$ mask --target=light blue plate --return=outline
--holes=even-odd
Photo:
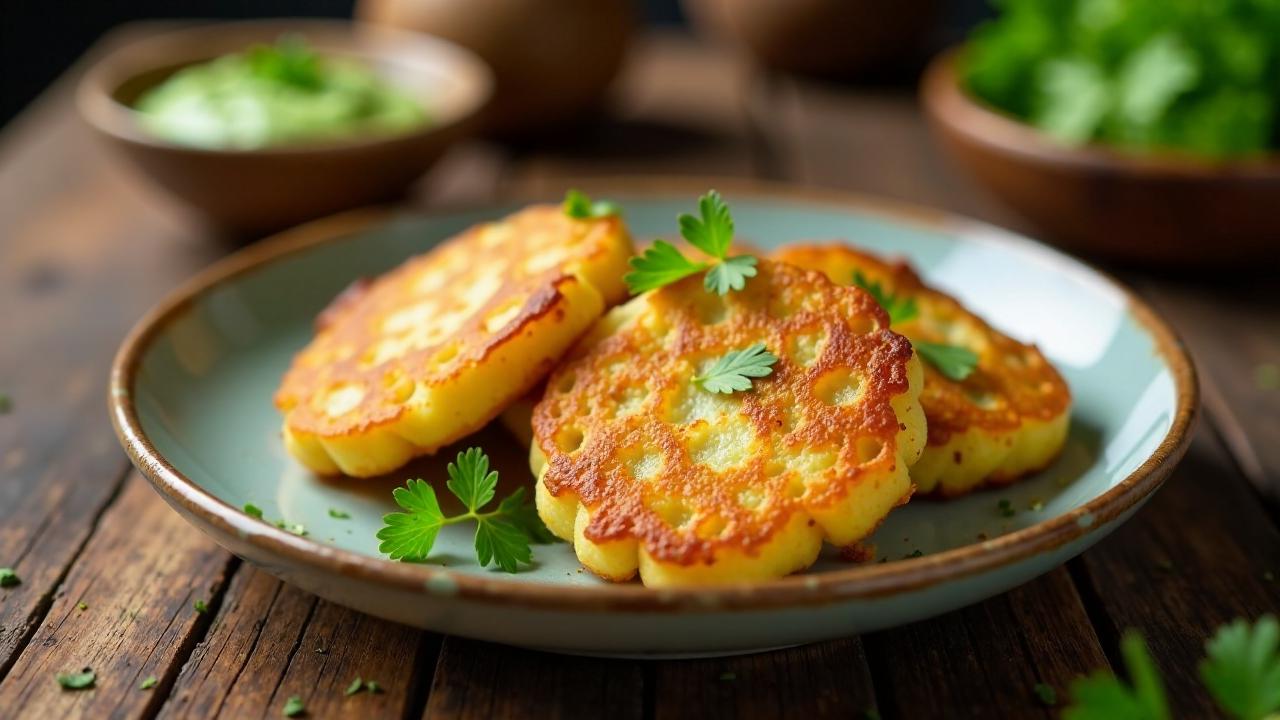
[[[1042,574],[1101,539],[1141,505],[1182,455],[1198,402],[1194,371],[1181,345],[1163,322],[1125,289],[1056,251],[977,222],[839,196],[719,183],[733,209],[740,239],[766,249],[794,240],[843,238],[881,252],[908,256],[927,280],[951,292],[1007,334],[1036,343],[1063,372],[1075,396],[1072,426],[1064,456],[1046,472],[1010,488],[947,502],[915,501],[893,513],[873,538],[883,563],[852,565],[831,554],[806,573],[761,585],[697,591],[651,591],[636,585],[609,585],[582,571],[567,544],[535,547],[535,566],[514,576],[476,566],[468,529],[453,525],[442,532],[430,564],[412,565],[382,560],[375,537],[382,514],[394,509],[389,490],[404,477],[440,478],[454,448],[412,466],[392,482],[318,480],[292,461],[281,446],[272,394],[293,353],[309,339],[315,314],[356,276],[379,273],[474,223],[507,214],[515,205],[430,216],[348,215],[314,224],[238,253],[194,280],[140,323],[122,349],[113,373],[112,412],[125,448],[170,504],[229,549],[286,580],[336,602],[419,627],[505,643],[579,653],[622,655],[724,654],[845,636],[937,615],[994,595]],[[646,185],[677,188],[659,194],[636,187],[614,191],[637,238],[674,235],[676,214],[689,210],[705,185]],[[468,441],[491,452],[507,486],[531,482],[520,444],[492,426]],[[305,538],[281,531],[268,522],[280,519],[306,527]],[[241,513],[246,502],[262,507],[267,523]],[[1005,518],[997,507],[1009,500],[1017,514]]]

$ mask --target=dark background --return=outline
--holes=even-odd
[[[0,17],[0,125],[4,125],[107,31],[118,24],[139,19],[177,18],[224,18],[228,19],[281,16],[350,17],[355,0],[3,0],[3,13]],[[985,0],[948,0],[939,33],[941,37],[954,38],[986,12]],[[683,22],[677,0],[636,0],[642,17],[650,24],[677,24]]]

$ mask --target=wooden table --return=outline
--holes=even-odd
[[[96,146],[73,116],[69,79],[56,86],[0,135],[0,389],[12,403],[0,420],[0,565],[16,568],[23,584],[0,592],[0,717],[278,717],[288,696],[304,696],[310,716],[467,717],[705,717],[715,714],[850,718],[875,709],[885,718],[1055,717],[1032,693],[1038,682],[1064,693],[1073,678],[1096,668],[1118,667],[1118,635],[1131,626],[1146,634],[1182,717],[1215,716],[1195,674],[1204,640],[1219,623],[1280,608],[1280,541],[1273,502],[1280,490],[1280,391],[1255,384],[1255,367],[1280,361],[1280,296],[1260,278],[1159,279],[1130,271],[1124,276],[1174,321],[1198,359],[1207,407],[1192,450],[1165,487],[1130,523],[1083,556],[1016,591],[934,620],[864,636],[753,656],[681,662],[608,661],[555,656],[421,632],[357,614],[286,586],[228,554],[169,510],[125,459],[113,436],[103,402],[108,363],[128,326],[176,283],[227,249]],[[607,120],[553,146],[512,150],[481,143],[461,147],[425,179],[412,201],[423,206],[482,200],[515,190],[561,190],[574,178],[623,173],[686,173],[755,176],[883,194],[1018,226],[939,157],[908,90],[830,87],[758,74],[730,56],[678,36],[654,36],[638,45]],[[95,690],[61,691],[54,674],[85,666],[98,672]],[[342,691],[355,676],[379,681],[385,693],[347,697]],[[207,613],[193,611],[194,599],[207,600]]]

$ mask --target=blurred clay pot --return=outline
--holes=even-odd
[[[922,45],[933,25],[937,7],[935,0],[761,0],[681,0],[685,11],[698,26],[743,46],[763,64],[782,70],[831,77],[850,77],[868,73],[910,58]]]
[[[634,21],[630,0],[358,0],[356,17],[367,22],[412,30],[447,39],[475,52],[492,67],[496,78],[496,92],[487,113],[487,127],[495,134],[506,136],[528,135],[573,119],[599,99],[622,65]]]

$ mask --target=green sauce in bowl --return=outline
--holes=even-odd
[[[154,135],[177,144],[212,149],[250,149],[348,138],[360,135],[386,135],[405,131],[427,123],[428,115],[418,100],[375,75],[371,70],[355,62],[317,55],[299,39],[286,36],[275,44],[260,46],[181,69],[142,96],[135,105],[142,125]]]

